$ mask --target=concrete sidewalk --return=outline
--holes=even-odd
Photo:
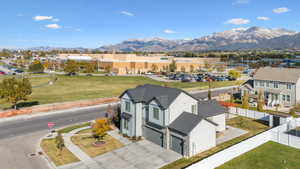
[[[71,141],[71,137],[77,133],[78,132],[85,129],[89,129],[90,128],[89,126],[87,127],[81,128],[73,130],[71,132],[64,134],[63,135],[63,136],[65,143],[66,148],[70,151],[83,163],[86,168],[91,169],[97,169],[101,168],[99,164],[92,158],[89,156],[84,152],[77,146]]]

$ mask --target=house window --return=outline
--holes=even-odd
[[[284,95],[282,95],[282,100],[285,101],[286,101],[286,96]]]
[[[269,82],[266,82],[266,87],[269,87]]]
[[[274,82],[274,88],[278,88],[278,82]]]
[[[131,108],[130,110],[130,102],[129,101],[125,101],[125,111],[130,112]]]
[[[258,81],[255,81],[255,85],[258,86],[259,82],[258,84]]]
[[[124,119],[124,129],[128,130],[128,126],[129,120],[128,119]]]
[[[196,105],[192,105],[191,110],[192,108],[192,113],[195,114],[197,114],[196,109]]]
[[[154,107],[153,110],[153,118],[157,120],[159,120],[159,109]]]
[[[262,87],[264,87],[264,82],[262,80],[260,83],[261,88]]]
[[[291,89],[292,87],[292,85],[291,84],[287,84],[287,89]]]
[[[287,101],[290,102],[290,95],[287,95]]]

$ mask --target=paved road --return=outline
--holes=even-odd
[[[56,122],[56,128],[76,123],[89,121],[101,117],[103,117],[107,108],[105,107],[94,107],[92,108],[83,109],[77,110],[72,110],[67,113],[60,113],[44,116],[34,117],[26,119],[22,119],[9,121],[0,123],[0,168],[9,169],[48,169],[46,162],[42,159],[38,157],[33,158],[28,156],[29,153],[34,153],[40,137],[41,137],[48,132],[47,126],[47,122]],[[202,92],[192,94],[197,98],[202,98],[207,97],[207,90]],[[221,89],[223,90],[213,91],[213,95],[220,93],[227,92],[232,89]]]

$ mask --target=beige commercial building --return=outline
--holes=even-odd
[[[74,59],[83,60],[92,60],[97,61],[100,68],[103,69],[109,69],[114,72],[120,74],[135,74],[146,73],[151,71],[154,72],[167,71],[172,61],[176,62],[177,71],[184,72],[190,72],[200,69],[198,68],[203,68],[206,63],[214,65],[220,62],[220,58],[187,58],[183,57],[163,56],[164,55],[156,56],[158,55],[152,56],[139,56],[135,54],[61,54],[57,57],[62,60]]]

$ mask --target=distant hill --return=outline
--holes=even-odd
[[[248,28],[239,28],[226,31],[222,32],[214,33],[210,35],[190,40],[171,40],[159,38],[139,39],[133,39],[124,41],[118,44],[100,47],[98,50],[107,51],[119,51],[123,52],[140,51],[152,52],[169,51],[190,51],[213,50],[233,50],[244,49],[267,48],[281,49],[286,48],[300,48],[300,34],[294,31],[283,29],[273,29],[258,27],[252,27]]]

